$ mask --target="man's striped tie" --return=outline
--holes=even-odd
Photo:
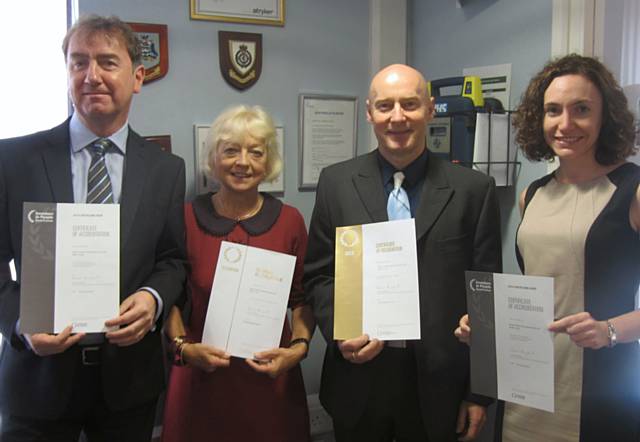
[[[88,181],[86,202],[90,204],[95,204],[114,203],[111,183],[106,166],[105,155],[113,146],[112,142],[106,138],[100,138],[88,147],[93,158],[92,159],[88,174]]]

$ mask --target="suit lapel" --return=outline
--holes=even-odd
[[[73,188],[71,170],[70,146],[69,125],[69,119],[66,122],[52,129],[45,135],[48,145],[42,149],[42,157],[46,176],[49,181],[52,193],[53,201],[71,203],[74,201]]]
[[[352,179],[357,192],[373,222],[380,222],[388,220],[386,205],[386,200],[383,186],[380,185],[382,180],[376,154],[376,150],[366,155],[360,169],[355,172]]]
[[[443,167],[442,160],[429,153],[427,171],[416,216],[416,235],[418,240],[429,231],[444,209],[453,194],[453,189],[450,187]]]
[[[121,228],[121,245],[124,245],[131,230],[136,213],[141,201],[145,180],[146,182],[148,168],[145,159],[145,152],[143,148],[143,141],[141,137],[130,128],[127,143],[127,151],[125,157],[125,166],[120,204]]]

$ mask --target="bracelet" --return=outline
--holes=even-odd
[[[180,346],[179,356],[176,358],[179,366],[186,366],[187,364],[186,360],[184,358],[184,349],[186,348],[187,344],[190,344],[190,342],[186,341]]]
[[[614,326],[609,320],[606,321],[607,327],[607,332],[608,332],[607,336],[609,341],[608,343],[608,347],[610,348],[614,347],[617,343],[617,332]]]
[[[300,343],[304,343],[306,345],[306,349],[303,358],[306,358],[308,354],[310,343],[308,339],[300,337],[295,339],[291,340],[289,344],[289,348],[290,348]]]
[[[191,342],[188,341],[186,336],[182,335],[183,336],[178,336],[174,337],[171,343],[173,351],[173,364],[177,366],[185,366],[186,364],[183,355],[184,349],[186,345]]]

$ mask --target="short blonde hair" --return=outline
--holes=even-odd
[[[279,154],[275,126],[272,119],[266,111],[260,106],[252,106],[238,105],[229,108],[222,112],[213,122],[210,128],[206,143],[205,154],[203,160],[205,173],[211,178],[215,178],[213,171],[215,164],[215,155],[221,142],[231,142],[240,144],[245,141],[246,136],[250,136],[264,144],[267,155],[267,163],[265,181],[273,181],[278,177],[282,169],[282,159]]]

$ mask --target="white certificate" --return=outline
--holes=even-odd
[[[71,323],[75,332],[107,332],[104,322],[119,316],[119,259],[120,237],[119,233],[120,221],[118,204],[68,204],[58,203],[57,208],[55,273],[55,309],[54,332],[58,333]]]
[[[499,274],[494,274],[497,370],[499,398],[508,401],[552,412],[554,411],[554,350],[552,333],[547,328],[554,318],[553,278]]]
[[[202,342],[224,350],[233,356],[244,358],[253,358],[255,353],[273,348],[279,347],[296,260],[295,256],[224,241],[221,245],[214,277],[205,323]]]
[[[476,272],[467,272],[468,306],[472,328],[471,359],[471,388],[474,393],[489,395],[507,401],[551,412],[554,412],[554,351],[552,334],[547,328],[554,318],[553,278]]]
[[[23,207],[22,270],[21,280],[20,325],[21,333],[58,333],[71,324],[74,332],[107,332],[104,322],[119,315],[120,218],[118,204],[93,204],[37,203],[25,202]]]
[[[418,274],[415,227],[414,219],[400,220],[337,228],[336,237],[335,306],[334,339],[348,339],[365,334],[380,340],[403,340],[420,339],[420,316]]]

